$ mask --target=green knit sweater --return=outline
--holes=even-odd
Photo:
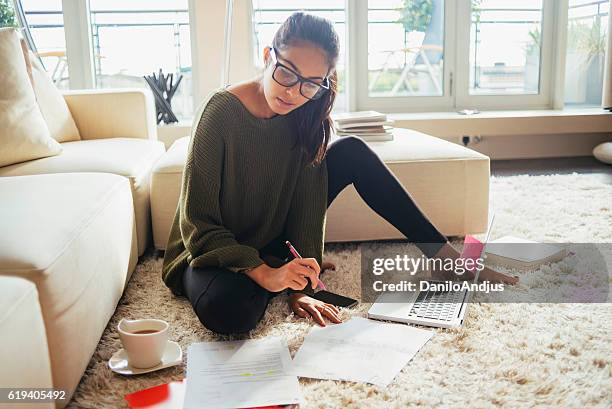
[[[213,266],[226,268],[239,274],[243,271],[263,264],[259,250],[275,238],[281,237],[290,241],[304,258],[314,257],[321,265],[327,204],[327,169],[325,159],[320,166],[308,165],[304,154],[295,143],[297,138],[289,115],[277,115],[269,119],[258,118],[251,114],[237,97],[226,89],[220,88],[209,94],[196,113],[191,134],[179,201],[174,218],[163,262],[162,275],[165,284],[177,295],[183,295],[182,280],[183,273],[188,266],[197,267]]]

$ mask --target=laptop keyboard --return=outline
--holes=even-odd
[[[465,295],[465,291],[421,291],[413,305],[409,315],[415,317],[449,322],[457,317],[462,306]]]

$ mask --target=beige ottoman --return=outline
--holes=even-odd
[[[0,276],[16,276],[29,281],[36,285],[45,326],[54,387],[65,390],[71,395],[78,384],[108,322],[113,314],[137,260],[137,243],[133,201],[129,180],[122,176],[103,173],[65,173],[12,177],[0,177],[0,193],[3,216],[0,220]]]
[[[412,130],[394,129],[394,141],[368,143],[390,168],[414,198],[421,209],[444,235],[452,236],[486,232],[488,213],[489,187],[489,157],[456,144]],[[400,232],[369,208],[351,184],[338,195],[328,210],[325,242],[360,241],[405,238]],[[154,244],[157,249],[165,249],[180,193],[182,175],[188,147],[188,136],[176,141],[154,167],[151,179],[151,202]]]

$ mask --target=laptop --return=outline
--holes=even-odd
[[[463,325],[464,318],[469,304],[470,292],[465,289],[457,291],[438,291],[434,290],[403,292],[388,292],[382,293],[368,311],[368,318],[442,328],[453,328]],[[482,257],[486,243],[488,243],[494,219],[494,215],[490,220],[485,240],[480,250],[476,255]],[[476,271],[473,283],[477,283],[480,270]],[[443,283],[443,281],[427,280],[430,284]]]

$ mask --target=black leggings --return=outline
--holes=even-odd
[[[326,159],[328,174],[328,207],[339,193],[348,185],[352,183],[359,194],[369,207],[393,225],[428,256],[433,256],[447,239],[432,225],[394,175],[369,146],[357,137],[347,136],[337,140],[329,145]],[[224,268],[210,267],[193,269],[190,265],[185,271],[183,279],[184,293],[190,301],[199,319],[206,328],[221,334],[240,333],[252,330],[262,318],[271,298],[279,294],[267,290],[260,286],[246,274],[238,274]],[[262,255],[269,255],[282,259],[287,258],[287,251],[282,238],[278,238],[259,250]]]

